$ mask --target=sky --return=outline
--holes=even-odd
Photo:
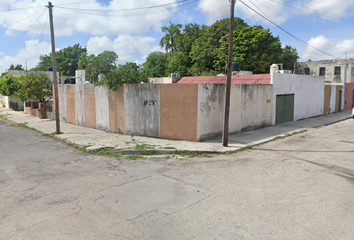
[[[159,41],[164,35],[161,31],[161,27],[169,25],[169,21],[175,24],[181,24],[196,23],[211,26],[215,21],[230,17],[230,5],[229,0],[52,0],[56,50],[59,50],[78,43],[83,47],[87,46],[88,54],[97,54],[106,50],[115,51],[119,57],[118,64],[129,62],[143,63],[150,52],[165,50],[159,47]],[[235,17],[240,17],[250,25],[260,25],[270,30],[274,37],[278,35],[283,46],[289,45],[297,49],[300,57],[300,61],[354,58],[354,1],[342,0],[241,0],[236,0]],[[40,56],[51,52],[51,45],[49,24],[48,1],[42,0],[0,0],[0,72],[6,71],[12,64],[20,64],[29,69],[36,66]]]

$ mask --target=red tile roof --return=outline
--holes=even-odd
[[[231,83],[234,84],[270,84],[270,74],[253,74],[251,75],[233,75],[231,79]],[[177,84],[183,84],[202,83],[213,83],[226,84],[227,78],[227,76],[198,76],[194,77],[184,77],[177,82]]]

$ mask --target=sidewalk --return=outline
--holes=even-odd
[[[122,135],[76,125],[60,122],[61,131],[64,134],[54,135],[54,137],[67,142],[72,143],[85,148],[90,151],[97,151],[104,148],[114,148],[122,151],[122,154],[138,154],[145,151],[153,151],[157,154],[171,154],[179,152],[177,151],[207,152],[224,153],[222,152],[232,151],[249,146],[253,146],[258,144],[272,140],[276,137],[283,136],[296,132],[300,132],[325,126],[351,117],[351,110],[342,112],[326,115],[278,125],[232,135],[229,136],[229,147],[223,147],[221,137],[204,142],[194,142],[153,138],[137,136]],[[6,115],[9,120],[16,123],[25,123],[30,127],[45,134],[51,134],[55,132],[55,121],[46,119],[40,119],[23,113],[0,107],[0,115]]]

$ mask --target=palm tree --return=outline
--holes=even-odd
[[[161,47],[165,47],[166,52],[168,52],[170,49],[171,60],[173,60],[174,53],[173,52],[177,50],[177,39],[180,34],[180,29],[182,28],[182,24],[174,24],[170,21],[168,22],[170,23],[169,27],[164,26],[164,27],[161,28],[162,32],[166,33],[164,37],[160,40],[160,45]]]

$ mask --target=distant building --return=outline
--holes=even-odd
[[[310,60],[306,62],[302,62],[296,63],[295,70],[294,74],[299,74],[317,76],[324,76],[326,82],[331,83],[354,83],[354,59],[342,59],[338,60],[334,60],[312,61]]]

